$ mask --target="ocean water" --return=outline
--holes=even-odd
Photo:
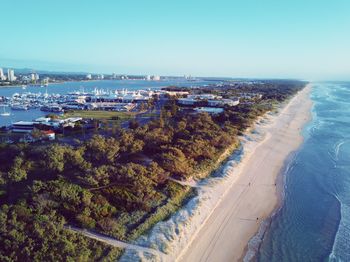
[[[312,112],[313,118],[309,124],[303,129],[305,139],[304,143],[293,159],[284,175],[284,189],[282,205],[272,218],[270,226],[266,232],[257,255],[257,261],[350,261],[350,83],[315,83],[311,96],[314,103]]]
[[[11,97],[15,92],[20,94],[28,92],[36,93],[61,94],[66,94],[75,91],[81,91],[90,92],[97,88],[97,89],[112,90],[119,90],[126,89],[129,91],[144,89],[142,90],[151,89],[158,89],[169,86],[184,86],[189,87],[207,85],[215,83],[214,81],[206,81],[202,80],[194,81],[188,81],[184,79],[171,79],[167,80],[156,81],[136,80],[103,80],[83,82],[67,82],[55,84],[51,84],[47,87],[33,86],[28,86],[25,90],[20,86],[0,87],[0,96]],[[0,127],[2,126],[9,125],[14,122],[23,120],[24,121],[31,121],[36,118],[47,115],[47,112],[40,111],[39,109],[33,109],[26,111],[18,111],[7,108],[5,110],[10,112],[12,116],[0,116]],[[0,108],[1,113],[4,108]]]

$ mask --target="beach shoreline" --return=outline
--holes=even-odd
[[[196,187],[197,195],[191,199],[178,211],[167,220],[156,224],[149,233],[136,240],[134,244],[152,248],[167,254],[162,259],[153,257],[151,260],[159,261],[241,261],[246,254],[248,243],[259,231],[261,223],[271,216],[278,205],[279,198],[277,191],[276,180],[287,162],[290,155],[297,150],[302,141],[301,128],[308,120],[309,112],[311,108],[311,102],[309,98],[310,84],[289,100],[281,105],[276,112],[270,112],[257,119],[253,127],[245,131],[240,138],[241,146],[211,176],[188,185]],[[120,261],[130,261],[138,259],[150,260],[146,254],[132,250],[126,250]],[[283,155],[279,156],[279,145],[283,150]],[[254,204],[254,197],[258,197],[258,205]],[[248,170],[257,165],[257,170]],[[269,172],[266,168],[273,168]],[[286,146],[282,141],[287,141]],[[277,143],[277,148],[272,148]],[[262,175],[256,176],[261,171]],[[256,210],[261,204],[261,209]],[[292,133],[288,130],[292,127]],[[292,121],[295,117],[297,121]],[[277,159],[273,156],[277,154]]]
[[[177,257],[177,261],[242,261],[248,249],[248,244],[261,228],[261,224],[273,214],[280,205],[281,198],[278,192],[279,188],[276,183],[281,173],[289,162],[288,158],[296,152],[303,141],[301,132],[302,128],[311,118],[311,108],[312,104],[309,95],[312,88],[310,84],[292,98],[273,120],[272,124],[266,126],[267,137],[257,145],[256,150],[242,160],[242,168],[237,176],[237,180],[225,194],[207,219],[193,237],[190,242]],[[245,183],[248,190],[242,190],[238,189]],[[254,171],[260,171],[259,177],[253,175]],[[287,144],[282,142],[287,140]]]
[[[243,262],[253,261],[256,257],[257,253],[259,250],[265,234],[269,229],[272,221],[274,217],[279,211],[282,207],[284,198],[285,190],[285,183],[286,175],[289,171],[290,165],[294,161],[296,156],[301,149],[303,143],[305,138],[303,137],[301,132],[304,126],[312,120],[312,111],[311,113],[313,102],[309,99],[311,103],[307,105],[310,107],[309,113],[306,117],[302,126],[300,129],[301,141],[298,146],[296,150],[290,152],[290,153],[286,158],[284,162],[283,166],[280,171],[276,176],[276,197],[277,197],[275,206],[268,217],[262,222],[255,234],[248,242],[245,248],[239,261],[245,261]],[[309,88],[308,93],[310,95],[312,84],[308,84],[305,88]]]
[[[277,197],[276,201],[275,206],[268,217],[263,220],[255,233],[248,242],[245,248],[242,253],[242,255],[239,259],[239,261],[249,262],[250,261],[255,261],[256,256],[259,250],[266,232],[269,230],[272,221],[274,217],[279,211],[282,208],[284,196],[285,190],[284,192],[285,180],[285,174],[288,172],[289,166],[294,160],[296,155],[299,150],[291,152],[284,162],[284,166],[283,167],[276,177],[276,197]]]

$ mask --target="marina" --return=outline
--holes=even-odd
[[[0,87],[0,106],[1,110],[0,119],[0,127],[8,126],[15,122],[22,121],[29,121],[46,115],[51,113],[60,114],[68,110],[96,109],[122,111],[129,111],[135,109],[135,103],[147,102],[153,95],[162,93],[161,88],[169,86],[173,86],[194,87],[213,84],[213,81],[188,81],[185,79],[173,79],[169,80],[154,81],[140,80],[107,80],[80,82],[68,82],[56,84],[51,84],[47,86],[29,85],[24,88],[22,86]]]

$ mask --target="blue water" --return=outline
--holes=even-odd
[[[26,92],[38,93],[59,94],[66,94],[73,91],[82,91],[89,92],[94,90],[95,88],[107,90],[115,90],[128,89],[129,91],[143,89],[158,89],[169,86],[186,86],[188,87],[212,84],[215,82],[202,80],[196,81],[189,81],[178,79],[174,80],[151,81],[141,80],[111,80],[80,82],[68,82],[56,84],[51,84],[47,87],[33,86],[28,86],[24,91],[21,86],[4,87],[0,87],[0,96],[11,97],[15,92],[20,94]],[[38,109],[32,109],[28,111],[18,111],[7,108],[6,111],[10,111],[11,116],[0,116],[0,126],[9,125],[13,122],[22,120],[26,121],[30,121],[34,119],[47,114],[47,112],[43,112]]]
[[[285,184],[283,204],[281,208],[272,219],[271,225],[265,235],[257,256],[257,261],[350,261],[350,83],[316,83],[310,96],[314,103],[312,120],[304,129],[305,142],[291,164],[291,168],[284,174]]]

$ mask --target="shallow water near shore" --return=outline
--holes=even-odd
[[[312,120],[304,129],[303,134],[306,140],[291,162],[289,167],[283,175],[285,180],[284,189],[284,196],[281,208],[275,212],[268,230],[264,233],[264,238],[256,257],[256,261],[350,261],[350,83],[316,83],[310,96],[314,103]]]

